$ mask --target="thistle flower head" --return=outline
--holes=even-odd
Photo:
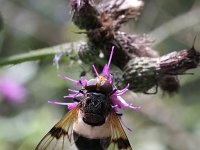
[[[98,90],[100,92],[104,93],[108,96],[111,101],[112,105],[112,108],[117,109],[117,108],[122,109],[123,109],[126,107],[136,110],[141,108],[140,107],[136,107],[131,104],[127,103],[121,96],[122,95],[128,91],[129,83],[124,89],[120,90],[116,89],[117,88],[113,85],[113,81],[112,76],[110,73],[110,66],[112,58],[114,51],[114,47],[112,47],[112,49],[108,63],[104,65],[102,72],[99,74],[95,66],[93,64],[92,66],[95,73],[97,77],[88,81],[87,79],[83,77],[79,80],[75,80],[68,77],[62,74],[59,74],[59,76],[65,79],[75,83],[76,86],[80,86],[87,91],[90,92],[91,87],[93,91],[94,89]],[[82,93],[79,91],[78,90],[68,89],[71,93],[63,97],[66,98],[72,98],[83,97],[83,93]],[[78,104],[77,102],[71,103],[67,103],[53,102],[49,101],[49,103],[53,104],[57,104],[64,105],[68,106],[68,109],[72,109],[73,108]]]
[[[16,81],[10,78],[6,77],[0,77],[0,96],[4,97],[7,100],[11,102],[16,102],[21,103],[19,102],[24,102],[25,98],[26,98],[27,92],[24,86]]]

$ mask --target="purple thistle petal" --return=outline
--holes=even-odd
[[[70,89],[67,90],[71,92],[78,93],[79,91],[78,90]]]
[[[114,46],[112,46],[112,48],[110,56],[108,63],[108,67],[109,69],[110,65],[114,51]]]
[[[112,104],[112,108],[114,108],[114,109],[118,107],[118,105],[114,105],[114,107]]]
[[[83,77],[78,81],[68,77],[63,74],[58,74],[58,76],[64,79],[75,83],[77,87],[78,86],[85,86],[87,82],[87,81],[88,80]]]
[[[113,104],[118,106],[118,108],[122,109],[127,106],[127,104],[124,99],[123,100],[120,96],[112,95],[111,97]],[[120,98],[119,99],[119,97],[120,97]]]
[[[86,86],[88,81],[85,77],[81,77],[80,81],[83,87],[85,87]]]
[[[50,104],[63,105],[68,105],[68,103],[61,102],[49,101],[47,102]]]
[[[92,66],[94,71],[97,77],[98,75],[99,77],[99,75],[95,66],[93,64]]]
[[[139,106],[134,106],[131,104],[130,104],[126,107],[128,107],[135,110],[140,110],[142,108]]]
[[[73,98],[77,95],[75,94],[69,94],[65,96],[62,97],[67,98]]]
[[[112,48],[109,59],[108,64],[105,64],[103,70],[101,74],[105,77],[107,77],[110,73],[110,67],[109,69],[110,65],[114,51],[114,46],[112,46]]]
[[[70,110],[77,106],[78,104],[78,102],[74,102],[72,103],[68,103],[68,105],[67,105],[69,110]]]
[[[62,105],[66,105],[68,108],[70,110],[77,106],[78,104],[78,102],[69,103],[57,102],[52,101],[48,101],[48,103],[53,104]]]
[[[105,63],[103,70],[101,74],[105,77],[106,77],[110,74],[110,70],[108,65],[106,64]]]
[[[110,73],[109,80],[109,81],[111,85],[113,81],[113,77]]]
[[[118,91],[114,94],[117,96],[118,96],[122,95],[128,91],[128,89],[125,89],[125,90],[118,92]]]
[[[84,86],[82,87],[86,86],[87,82],[87,79],[83,77],[81,77],[81,79],[75,84],[78,86]]]
[[[113,103],[113,104],[118,106],[118,108],[123,109],[126,107],[128,107],[132,109],[136,110],[140,109],[140,107],[136,107],[131,104],[127,103],[121,96],[112,95],[111,98],[111,99]]]
[[[69,94],[63,97],[65,98],[69,98],[80,97],[84,95],[81,93],[77,94],[78,93],[73,94]]]
[[[77,84],[79,81],[73,79],[68,77],[63,74],[58,74],[58,76],[66,80],[73,82]]]
[[[123,89],[121,90],[117,90],[117,92],[115,94],[118,96],[122,95],[128,91],[129,84],[127,84],[127,86]]]

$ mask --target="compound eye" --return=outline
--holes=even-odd
[[[86,90],[89,91],[95,91],[96,89],[97,84],[97,80],[96,79],[92,79],[88,81],[85,87]]]
[[[113,90],[113,88],[109,81],[105,80],[107,81],[102,81],[100,86],[99,89],[101,91],[106,94],[108,94],[112,92]]]

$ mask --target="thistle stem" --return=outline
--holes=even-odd
[[[61,52],[67,54],[68,54],[68,57],[72,51],[75,50],[80,49],[77,47],[80,47],[80,43],[79,45],[77,41],[77,43],[67,43],[51,47],[44,48],[42,49],[32,50],[26,53],[19,54],[4,58],[1,58],[0,61],[0,66],[15,64],[21,63],[27,61],[39,60],[46,57],[50,56],[54,56],[56,54]]]

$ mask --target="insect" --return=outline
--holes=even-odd
[[[112,76],[110,73],[110,68],[109,68],[112,57],[114,50],[113,46],[108,63],[105,65],[101,74],[99,74],[93,64],[93,68],[95,72],[97,77],[89,80],[89,81],[84,78],[82,78],[78,81],[72,79],[63,75],[59,75],[62,77],[73,82],[78,86],[82,86],[82,90],[78,91],[70,89],[69,90],[74,93],[66,96],[66,98],[73,98],[75,102],[71,103],[49,102],[55,104],[67,105],[70,110],[44,137],[39,143],[36,148],[36,150],[68,150],[72,149],[85,150],[104,150],[108,149],[119,150],[132,150],[131,146],[124,130],[120,121],[120,117],[116,110],[126,107],[134,109],[139,109],[139,107],[135,107],[131,104],[127,103],[120,95],[124,94],[128,89],[128,84],[124,89],[120,90],[116,89],[114,85],[113,86]]]

